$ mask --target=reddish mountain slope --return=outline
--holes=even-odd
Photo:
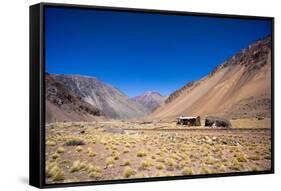
[[[210,115],[215,115],[226,116],[230,118],[244,118],[260,116],[266,117],[270,117],[271,113],[271,38],[267,37],[252,44],[249,47],[242,50],[222,64],[218,66],[215,70],[205,77],[198,81],[192,82],[171,94],[167,99],[165,105],[159,108],[148,117],[150,119],[173,119],[177,116],[182,115],[199,115],[203,116]]]

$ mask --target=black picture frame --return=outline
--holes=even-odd
[[[29,184],[36,187],[41,188],[63,187],[70,186],[98,185],[103,184],[128,183],[137,182],[160,181],[200,178],[221,177],[234,176],[252,175],[265,174],[270,174],[274,173],[274,17],[265,17],[242,15],[230,15],[224,14],[202,13],[162,10],[140,9],[117,7],[90,6],[86,5],[59,4],[53,3],[40,3],[35,5],[30,6],[30,83],[30,111],[29,115],[30,115],[29,154]],[[89,182],[62,183],[52,184],[46,184],[45,181],[45,80],[45,47],[44,49],[45,41],[44,31],[45,27],[44,18],[44,9],[47,7],[52,7],[78,9],[92,9],[108,11],[125,12],[152,13],[170,15],[195,16],[203,16],[223,18],[230,18],[266,20],[271,22],[272,30],[271,39],[272,37],[272,50],[271,59],[272,63],[271,72],[271,101],[272,105],[271,110],[271,169],[266,171],[246,172],[241,172],[216,174],[181,176],[161,177],[134,179],[101,181]]]

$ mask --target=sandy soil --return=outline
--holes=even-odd
[[[47,125],[46,130],[46,183],[71,182],[104,180],[169,176],[234,172],[269,170],[271,167],[271,141],[270,128],[241,128],[242,122],[237,123],[240,128],[233,128],[228,130],[216,129],[211,129],[199,127],[188,127],[176,126],[175,122],[165,123],[150,123],[118,121],[102,121],[91,123],[55,123]]]

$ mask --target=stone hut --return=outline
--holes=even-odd
[[[196,116],[181,116],[177,118],[177,124],[181,125],[194,126],[201,126],[201,123],[200,116],[194,117]]]

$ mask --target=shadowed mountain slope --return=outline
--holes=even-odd
[[[52,122],[73,121],[91,121],[95,120],[97,116],[99,116],[103,114],[99,109],[82,100],[81,98],[65,88],[64,85],[59,82],[50,75],[46,73],[45,77],[46,91],[45,95],[46,99],[46,123]]]
[[[52,75],[56,80],[63,84],[65,88],[72,92],[76,95],[82,98],[82,100],[88,103],[102,111],[106,117],[118,119],[133,119],[143,117],[146,113],[145,109],[140,105],[133,101],[129,99],[126,95],[116,88],[108,84],[106,84],[97,79],[93,77],[74,75]]]

